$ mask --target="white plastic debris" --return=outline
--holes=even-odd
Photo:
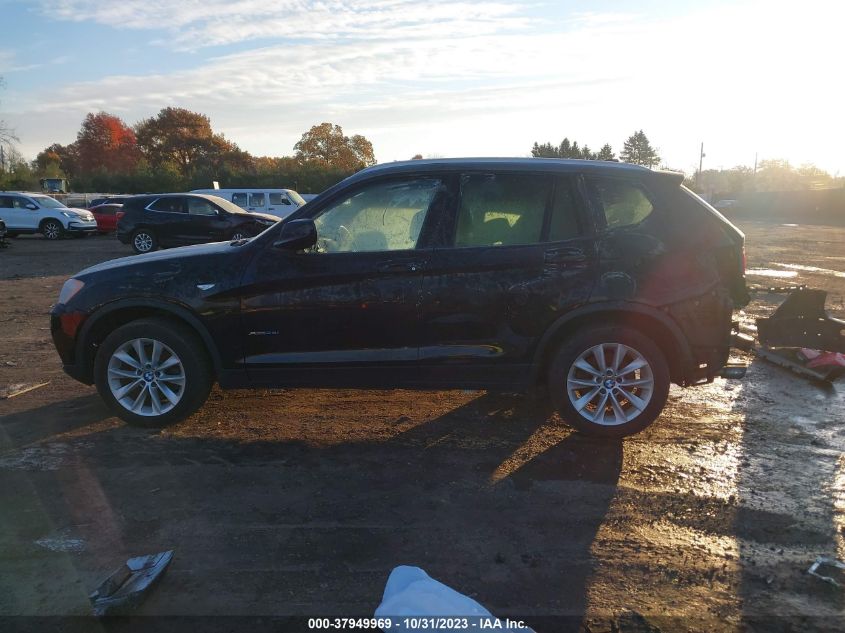
[[[845,563],[831,557],[819,556],[809,569],[807,573],[820,579],[825,582],[837,587],[841,587],[842,586],[837,580],[832,577],[820,574],[817,570],[823,566],[828,566],[840,569],[845,570]]]
[[[533,633],[532,629],[521,621],[501,620],[493,615],[479,603],[432,578],[421,568],[410,566],[397,566],[391,573],[387,581],[382,602],[374,613],[377,619],[390,619],[394,628],[407,631],[444,631],[462,628],[479,630],[518,631],[522,633]]]

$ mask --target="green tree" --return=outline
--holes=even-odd
[[[359,169],[376,164],[371,142],[361,135],[357,135],[350,137],[344,135],[341,126],[325,122],[319,125],[312,126],[295,145],[296,157],[299,161],[305,163],[311,162],[327,167],[345,170],[352,169]]]
[[[559,151],[557,146],[553,146],[551,143],[545,143],[541,145],[535,142],[531,151],[532,156],[536,158],[559,158]]]
[[[652,147],[647,137],[641,129],[630,136],[624,143],[620,158],[625,162],[646,166],[650,168],[659,163],[660,157],[656,149]]]
[[[596,160],[609,161],[615,160],[615,155],[612,149],[611,145],[606,143],[600,150],[596,156]]]

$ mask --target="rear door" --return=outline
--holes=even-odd
[[[153,200],[145,209],[144,214],[146,222],[150,224],[162,245],[183,245],[191,243],[191,230],[189,226],[190,221],[183,196],[166,196]]]
[[[267,207],[266,200],[267,195],[263,192],[249,192],[247,195],[247,204],[246,209],[251,212],[264,213]]]
[[[8,230],[19,229],[24,227],[22,225],[21,210],[15,207],[13,203],[13,196],[0,194],[0,217],[5,223]]]
[[[516,385],[526,381],[537,344],[549,325],[565,311],[589,299],[595,281],[597,257],[590,219],[584,208],[580,182],[574,177],[558,174],[477,172],[460,175],[458,202],[443,235],[444,242],[433,250],[422,291],[420,361],[422,370],[432,384],[456,382],[483,386],[492,382]]]

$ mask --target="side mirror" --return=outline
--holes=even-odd
[[[317,233],[316,226],[313,220],[309,219],[296,219],[284,223],[278,238],[272,246],[288,250],[300,250],[308,248],[314,245],[317,240]]]
[[[31,210],[38,210],[39,207],[36,205],[32,203],[28,203],[24,206],[28,209]]]

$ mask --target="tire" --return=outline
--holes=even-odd
[[[139,254],[149,253],[155,251],[158,247],[158,242],[154,233],[150,229],[141,228],[143,229],[138,229],[132,233],[130,242],[134,251]]]
[[[662,411],[668,395],[670,380],[668,364],[660,348],[648,337],[636,330],[624,327],[599,326],[585,329],[563,343],[551,362],[548,380],[549,393],[555,407],[566,422],[582,433],[609,438],[620,438],[639,432],[655,421]],[[613,370],[624,369],[632,366],[636,368],[624,373]],[[604,357],[604,371],[601,370],[599,357]],[[617,349],[622,356],[617,360]],[[600,374],[603,381],[596,382]]]
[[[51,220],[45,220],[40,226],[40,231],[45,239],[50,240],[58,240],[64,235],[64,228],[58,220],[49,219]]]
[[[183,420],[200,408],[207,399],[213,380],[210,360],[199,337],[187,326],[160,318],[149,318],[130,322],[111,333],[100,346],[95,359],[94,378],[99,394],[116,415],[131,425],[148,428],[160,428]],[[159,370],[154,364],[158,356]]]

